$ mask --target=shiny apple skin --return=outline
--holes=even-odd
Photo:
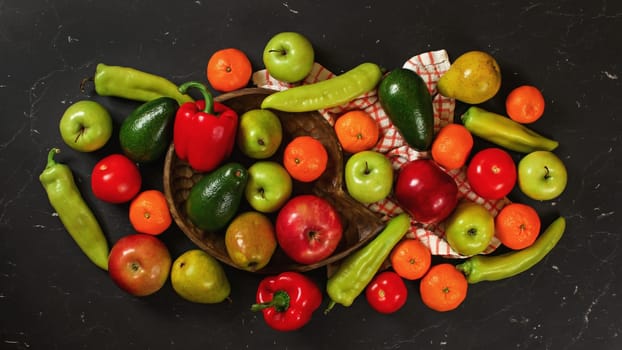
[[[394,193],[398,204],[414,218],[418,222],[425,224],[434,224],[440,222],[449,216],[456,206],[458,201],[458,188],[456,183],[452,177],[445,172],[431,160],[427,159],[418,159],[409,162],[403,166],[399,172],[395,185]]]
[[[334,208],[327,200],[312,194],[303,194],[292,198],[281,208],[278,214],[275,227],[278,243],[282,250],[293,260],[301,264],[312,264],[317,263],[327,258],[336,250],[343,235],[343,228],[340,216]]]
[[[172,263],[172,259],[169,251],[167,247],[160,239],[155,236],[146,234],[130,234],[119,239],[112,248],[109,257],[109,262],[108,271],[111,278],[119,288],[132,295],[137,296],[146,296],[154,293],[161,289],[168,279]]]

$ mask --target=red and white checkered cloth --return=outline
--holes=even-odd
[[[376,89],[355,99],[344,105],[319,111],[332,126],[340,115],[350,110],[364,110],[376,120],[380,127],[380,140],[373,149],[386,155],[391,161],[396,172],[407,162],[421,158],[430,158],[429,152],[419,152],[409,147],[382,108],[378,99]],[[449,68],[451,64],[446,50],[438,50],[417,55],[409,59],[403,64],[403,68],[413,70],[424,79],[433,98],[435,133],[439,131],[442,126],[453,122],[455,105],[455,100],[437,94],[436,85],[438,80]],[[428,247],[433,255],[438,255],[450,258],[465,258],[450,247],[444,238],[445,234],[443,223],[426,225],[411,220],[411,230],[407,233],[408,237],[419,239]],[[336,75],[316,62],[311,72],[302,82],[291,84],[276,80],[264,69],[253,73],[253,82],[256,86],[281,91],[297,85],[313,83],[331,78]],[[460,199],[471,200],[484,206],[494,216],[506,205],[511,202],[506,198],[493,201],[483,199],[472,191],[466,179],[466,167],[446,172],[457,182]],[[371,210],[384,215],[385,221],[403,211],[391,196],[384,200],[368,205]],[[484,254],[492,253],[501,243],[495,236]]]

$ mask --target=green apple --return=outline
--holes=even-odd
[[[112,119],[108,111],[100,104],[94,101],[86,100],[82,100],[74,103],[66,109],[60,121],[59,127],[61,136],[65,143],[73,149],[82,152],[91,152],[102,148],[108,141],[112,134],[113,126]]]
[[[249,175],[245,189],[245,196],[248,203],[256,210],[263,213],[269,213],[277,211],[288,200],[291,195],[293,186],[291,177],[285,168],[277,162],[271,161],[259,161],[248,167],[248,175]]]
[[[310,72],[314,63],[314,50],[310,41],[304,36],[295,32],[282,32],[273,36],[266,45],[263,52],[263,61],[266,68],[271,76],[280,81],[292,83],[297,82],[305,78]]]
[[[356,200],[364,204],[370,204],[381,200],[385,198],[390,194],[393,183],[393,168],[390,160],[381,153],[375,151],[368,150],[355,153],[347,160],[344,171],[346,188],[350,196]]]
[[[263,159],[268,158],[276,153],[282,141],[283,134],[281,122],[277,115],[271,111],[266,109],[255,109],[245,112],[240,116],[237,134],[237,144],[242,153],[251,158],[258,159]]]
[[[520,190],[529,197],[536,200],[550,200],[556,198],[565,190],[567,183],[567,170],[562,160],[553,153],[549,151],[535,151],[526,155],[519,161],[518,168],[518,182]]]
[[[490,212],[480,204],[469,201],[463,201],[458,204],[452,213],[445,221],[445,229],[446,239],[450,246],[458,253],[465,256],[469,256],[478,254],[484,251],[490,243],[493,237],[495,228],[494,223],[494,218]]]
[[[228,298],[231,290],[229,281],[221,264],[214,258],[202,250],[197,249],[193,249],[185,252],[178,257],[174,262],[172,267],[170,276],[173,289],[183,298],[191,302],[209,304],[218,303],[223,301]]]

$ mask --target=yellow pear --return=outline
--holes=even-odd
[[[233,263],[241,269],[248,271],[255,271],[259,270],[267,265],[276,249],[277,245],[275,230],[274,226],[268,217],[261,213],[253,211],[247,211],[234,218],[227,228],[225,235],[225,244],[227,252]]]
[[[183,253],[175,260],[171,269],[171,283],[174,290],[183,298],[191,302],[208,304],[219,303],[228,298],[231,290],[230,284],[222,265],[214,258],[202,250],[196,249],[192,249]]]
[[[470,104],[477,104],[482,103],[492,98],[499,91],[501,84],[501,73],[500,68],[496,60],[490,54],[480,51],[470,51],[461,55],[453,62],[448,71],[441,76],[437,84],[438,92],[442,95],[447,97],[454,98],[459,101]]]

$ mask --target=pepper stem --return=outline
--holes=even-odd
[[[212,94],[208,91],[206,86],[200,82],[194,81],[189,81],[179,86],[178,91],[183,94],[186,94],[188,89],[191,87],[198,89],[202,96],[205,102],[205,107],[203,111],[208,114],[213,114],[214,106],[213,98]]]
[[[282,290],[277,290],[273,295],[273,299],[267,302],[253,304],[251,307],[251,311],[260,311],[267,308],[274,307],[277,312],[282,312],[286,311],[289,307],[290,303],[290,298],[288,293]]]
[[[49,168],[57,164],[55,160],[54,159],[54,155],[58,153],[60,153],[60,149],[56,148],[53,148],[49,150],[47,161],[46,168]]]
[[[324,311],[324,314],[327,315],[333,308],[336,304],[337,303],[333,300],[330,300],[330,301],[327,307]]]
[[[461,272],[467,277],[471,274],[473,266],[470,260],[467,260],[462,263],[457,265],[456,264],[456,269]]]

